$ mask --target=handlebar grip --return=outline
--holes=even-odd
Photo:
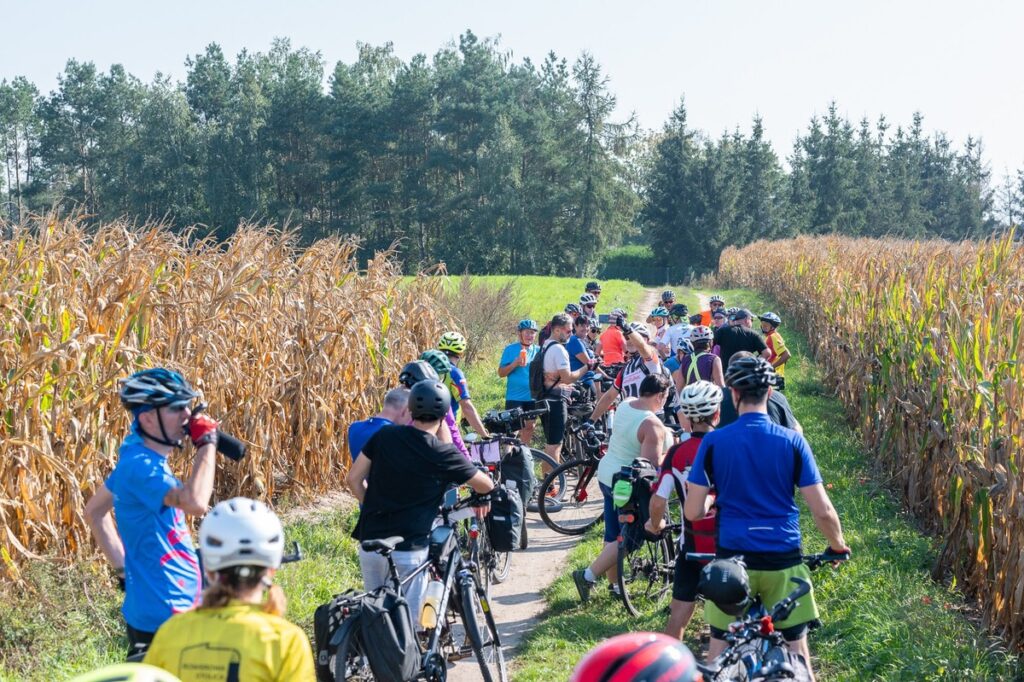
[[[236,462],[241,460],[247,454],[247,444],[230,435],[221,431],[218,431],[216,450],[221,454]]]

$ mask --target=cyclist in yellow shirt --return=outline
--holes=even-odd
[[[786,362],[790,359],[791,355],[782,337],[777,330],[782,322],[780,317],[774,312],[767,312],[757,317],[761,323],[761,328],[765,338],[765,342],[771,354],[767,359],[772,365],[777,375],[775,389],[783,392],[785,384],[784,375]]]
[[[281,562],[284,546],[283,529],[277,516],[262,502],[239,497],[218,503],[202,521],[199,532],[201,556],[211,584],[203,594],[202,605],[191,611],[174,615],[159,628],[145,657],[145,663],[159,667],[178,676],[184,682],[243,680],[247,682],[292,681],[311,682],[315,679],[312,649],[307,636],[300,628],[284,619],[285,599],[280,587],[272,584],[272,579]]]

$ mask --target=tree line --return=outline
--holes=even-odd
[[[750,132],[732,131],[715,138],[688,126],[682,103],[660,132],[643,133],[633,119],[615,121],[616,99],[598,62],[586,52],[572,63],[551,53],[540,63],[514,60],[496,44],[467,32],[432,55],[399,60],[391,46],[360,45],[356,61],[336,64],[324,88],[326,65],[319,54],[278,39],[266,53],[242,52],[231,62],[216,44],[187,59],[184,83],[159,75],[146,84],[115,64],[104,74],[92,64],[69,60],[55,90],[44,95],[24,77],[0,82],[0,146],[5,154],[0,213],[11,217],[50,210],[79,211],[97,221],[120,217],[161,218],[176,228],[200,223],[221,239],[244,221],[271,221],[297,229],[304,240],[340,233],[358,236],[368,254],[395,244],[408,266],[444,261],[452,271],[589,275],[608,251],[626,241],[650,244],[657,263],[698,271],[714,268],[723,246],[807,232],[964,238],[983,236],[998,228],[997,210],[1014,222],[1024,209],[1024,174],[993,191],[979,141],[970,139],[958,150],[943,133],[926,134],[920,114],[908,128],[891,129],[885,119],[852,125],[832,107],[799,135],[785,166],[765,138],[762,121],[755,119]]]

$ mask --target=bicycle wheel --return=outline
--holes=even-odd
[[[617,559],[618,573],[618,583],[622,599],[627,610],[633,617],[663,606],[668,602],[671,593],[673,568],[671,558],[671,549],[668,545],[669,540],[660,536],[656,541],[646,541],[632,552],[627,552],[624,541],[619,542]],[[626,536],[628,524],[623,524],[622,536]]]
[[[336,656],[332,656],[329,665],[334,677],[335,682],[355,681],[360,682],[371,682],[375,679],[366,656],[363,651],[362,643],[357,636],[349,645],[344,661],[339,661]]]
[[[504,656],[490,604],[486,594],[477,586],[472,578],[466,578],[461,584],[462,611],[461,617],[474,654],[481,669],[484,682],[504,682],[508,679]]]
[[[585,462],[567,461],[552,471],[541,485],[538,494],[538,501],[541,518],[553,530],[559,533],[569,535],[582,535],[602,520],[604,507],[604,500],[597,478],[597,462],[591,459]],[[559,505],[550,505],[551,500],[557,501]]]

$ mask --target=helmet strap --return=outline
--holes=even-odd
[[[182,448],[183,444],[181,440],[173,441],[169,439],[162,421],[160,410],[162,406],[158,406],[154,408],[163,438],[157,437],[147,432],[143,427],[141,423],[137,421],[138,430],[140,434],[149,439],[160,444],[177,448]]]

